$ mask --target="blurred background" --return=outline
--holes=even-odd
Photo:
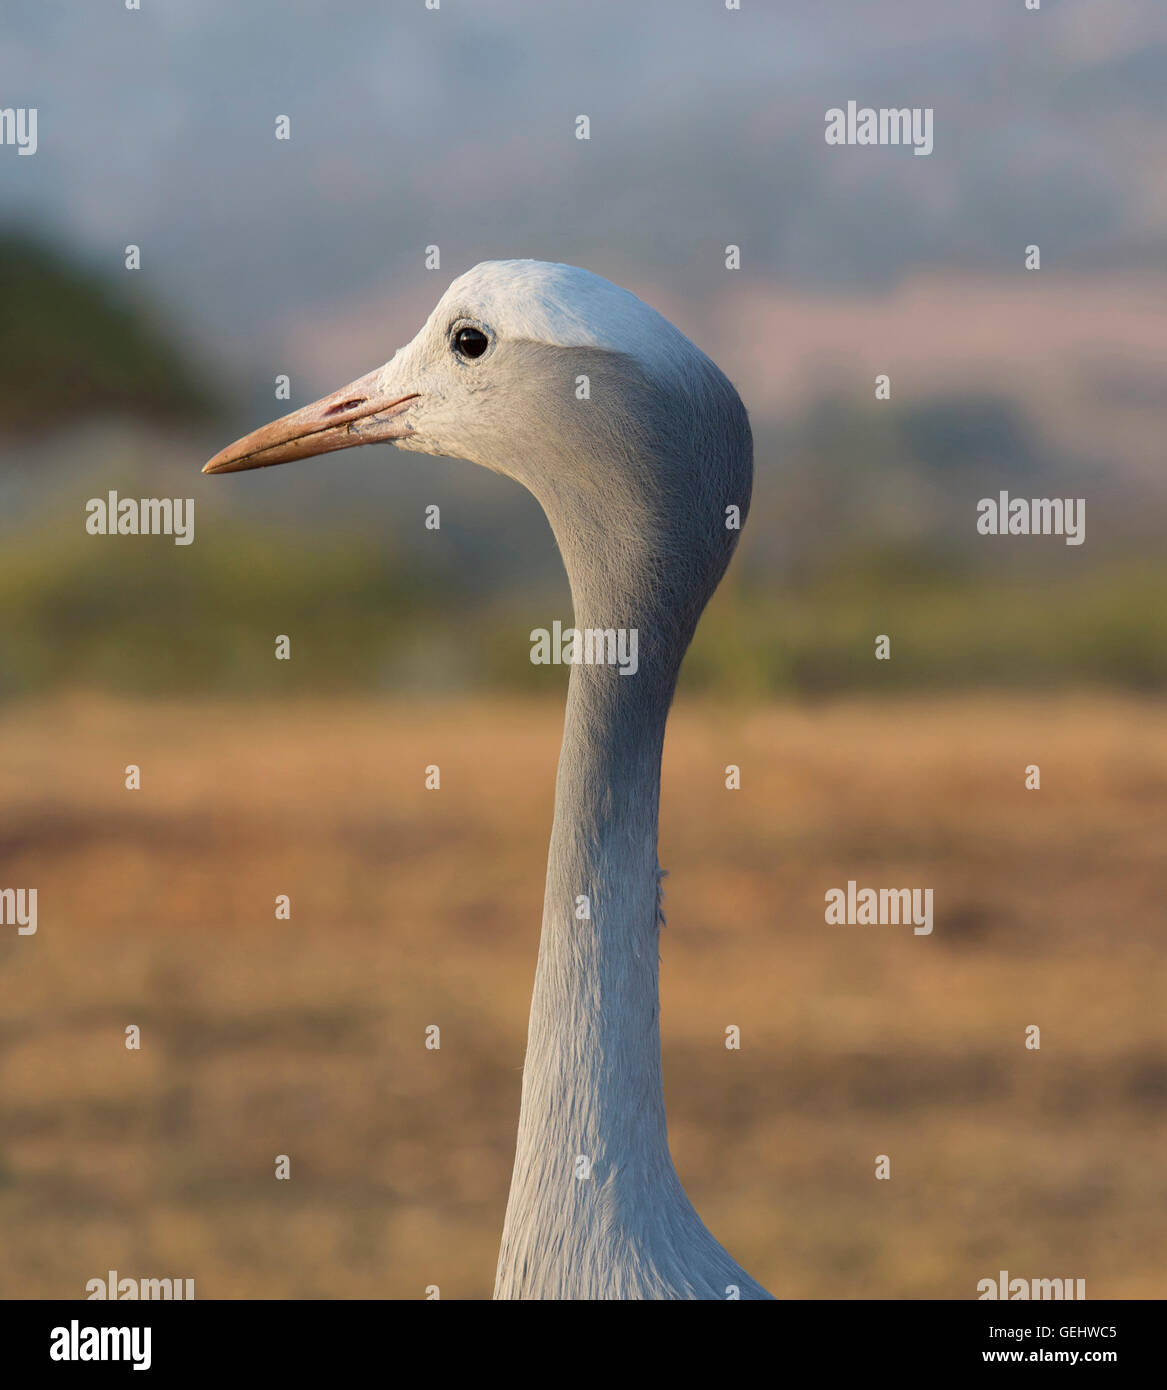
[[[231,439],[366,372],[410,339],[451,279],[481,259],[530,256],[585,265],[653,303],[723,367],[749,406],[756,438],[756,498],[738,555],[690,651],[666,751],[661,850],[667,881],[662,1023],[672,1144],[681,1177],[707,1225],[779,1297],[972,1297],[985,1276],[1086,1278],[1088,1297],[1162,1297],[1167,1077],[1162,803],[1167,787],[1167,555],[1163,549],[1167,415],[1167,16],[1154,0],[986,0],[972,8],[910,0],[726,7],[712,0],[367,4],[190,0],[133,11],[48,1],[4,18],[0,106],[38,108],[36,156],[0,146],[0,885],[39,888],[38,935],[0,930],[0,1296],[80,1296],[92,1276],[192,1277],[202,1297],[489,1297],[509,1178],[566,672],[529,664],[529,629],[570,617],[568,589],[543,515],[517,486],[464,463],[370,448],[259,473],[205,479],[200,464]],[[935,934],[823,926],[823,894],[848,880],[935,888]],[[1086,498],[1086,542],[978,536],[976,503],[1004,488],[1013,496]],[[825,146],[824,114],[847,104],[935,108],[935,151]],[[87,535],[85,502],[108,494],[195,499],[195,541]],[[425,764],[442,765],[442,793],[423,791]],[[275,1154],[292,1156],[292,1182],[273,1181]],[[292,636],[292,661],[273,660],[275,634]]]

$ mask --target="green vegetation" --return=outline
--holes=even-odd
[[[158,419],[197,419],[209,413],[214,403],[207,387],[152,314],[126,289],[100,279],[22,233],[0,231],[0,429],[16,430],[57,425],[83,416],[119,412]]]
[[[689,686],[764,694],[788,692],[811,696],[856,691],[1082,686],[1147,691],[1167,688],[1167,565],[1132,559],[1085,570],[1071,582],[1038,574],[936,573],[923,577],[908,563],[896,574],[883,562],[857,565],[840,578],[818,580],[801,588],[714,601],[689,658],[686,674]],[[891,660],[874,659],[875,636],[891,637]]]
[[[14,696],[74,685],[128,693],[349,692],[464,689],[551,690],[562,686],[563,669],[530,665],[528,631],[546,620],[546,605],[491,594],[477,598],[399,560],[377,535],[317,534],[238,525],[204,530],[190,547],[175,547],[167,537],[89,538],[78,525],[8,539],[0,572],[0,695]],[[682,688],[727,696],[820,695],[849,691],[1088,685],[1147,691],[1167,688],[1167,565],[1132,559],[1084,570],[1071,581],[929,568],[924,560],[883,556],[855,562],[846,571],[786,585],[752,588],[736,577],[716,596],[685,666]],[[874,660],[874,638],[884,632],[892,638],[892,660]],[[276,634],[292,637],[292,661],[274,660]]]

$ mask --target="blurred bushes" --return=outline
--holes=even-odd
[[[46,428],[70,419],[121,412],[157,419],[203,419],[216,405],[209,387],[153,314],[133,294],[134,275],[126,273],[123,283],[99,277],[17,230],[0,230],[0,429]]]
[[[1167,688],[1167,566],[1136,559],[1090,568],[1070,581],[1032,573],[939,572],[922,580],[911,563],[896,574],[882,560],[853,568],[844,581],[823,578],[800,587],[713,602],[687,662],[686,676],[690,687],[767,694],[787,692],[813,696],[855,691],[1083,686],[1152,691]],[[875,638],[882,633],[891,638],[891,660],[875,660]]]
[[[530,665],[529,630],[548,621],[545,597],[478,592],[406,561],[374,534],[315,533],[218,521],[199,530],[192,546],[175,546],[169,537],[89,537],[76,524],[6,539],[0,577],[0,695],[13,696],[72,686],[130,693],[361,692],[392,689],[553,691],[563,688],[563,669]],[[1064,577],[943,568],[944,560],[906,553],[853,558],[847,569],[764,587],[734,571],[712,604],[683,670],[682,689],[746,698],[860,691],[1089,685],[1148,691],[1167,687],[1167,565],[1121,558]],[[292,660],[274,660],[275,637],[292,638]],[[877,634],[891,637],[891,661],[873,658]]]
[[[58,530],[7,541],[0,583],[0,693],[14,694],[72,685],[138,693],[360,689],[378,685],[393,654],[401,650],[409,627],[422,625],[442,591],[399,569],[381,547],[353,543],[347,536],[288,535],[255,527],[195,536],[190,546],[175,546],[169,536],[92,537]],[[274,659],[276,635],[291,637],[291,660]]]

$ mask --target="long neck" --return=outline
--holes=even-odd
[[[737,535],[725,521],[730,509],[744,516],[750,497],[751,443],[744,409],[729,383],[698,353],[682,392],[643,376],[632,359],[601,356],[585,364],[595,399],[605,402],[606,414],[563,415],[559,436],[573,441],[571,454],[554,471],[521,464],[552,527],[570,580],[576,629],[637,629],[639,667],[625,676],[617,665],[575,665],[571,672],[547,873],[541,940],[531,1010],[516,1158],[495,1287],[500,1298],[637,1298],[766,1296],[707,1232],[678,1182],[667,1145],[660,1052],[658,807],[661,757],[667,715],[681,660],[702,610],[727,565]]]
[[[660,766],[664,729],[676,669],[623,676],[612,665],[572,667],[549,856],[541,939],[530,1018],[516,1159],[495,1296],[580,1296],[565,1281],[576,1278],[588,1245],[597,1259],[606,1234],[619,1241],[632,1213],[679,1189],[667,1147],[659,1035],[657,834]]]
[[[523,1100],[526,1122],[545,1128],[549,1117],[563,1118],[577,1153],[598,1162],[620,1160],[634,1137],[641,1153],[666,1150],[660,1062],[658,988],[659,877],[657,851],[660,764],[670,689],[653,688],[638,677],[621,677],[613,667],[576,666],[570,680],[527,1055],[530,1097]]]

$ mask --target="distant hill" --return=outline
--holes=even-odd
[[[198,420],[211,414],[218,404],[211,386],[171,339],[158,319],[132,294],[18,231],[0,231],[0,430],[24,430],[50,422],[65,422],[66,411],[74,422],[88,416],[130,414],[141,418]]]

